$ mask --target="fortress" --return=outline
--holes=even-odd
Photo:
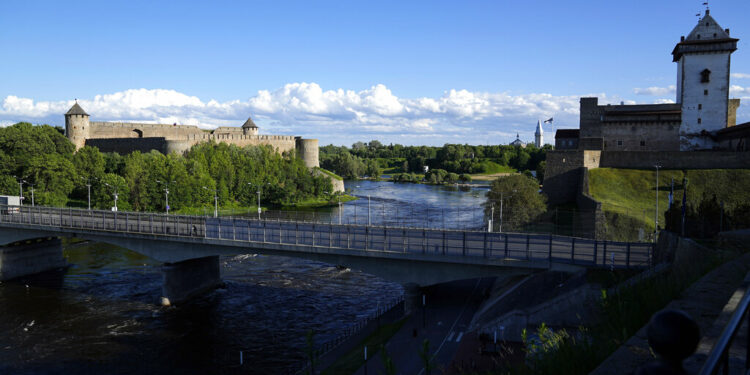
[[[617,168],[652,169],[656,166],[671,169],[750,168],[750,122],[736,125],[736,111],[740,104],[740,99],[729,99],[730,67],[730,56],[737,48],[738,39],[730,37],[730,29],[722,29],[707,11],[687,37],[682,37],[672,51],[673,62],[677,63],[676,99],[674,104],[598,105],[598,98],[580,98],[580,129],[559,129],[555,137],[555,151],[548,153],[543,188],[551,204],[577,202],[579,206],[591,206],[591,200],[584,196],[588,192],[586,175],[589,168],[608,167]]]
[[[121,122],[97,122],[89,120],[89,114],[76,102],[65,115],[65,135],[75,146],[77,150],[86,145],[97,147],[103,152],[129,153],[133,151],[147,152],[155,149],[165,154],[173,152],[180,154],[190,149],[195,144],[212,141],[232,144],[242,147],[247,146],[270,145],[279,153],[295,150],[297,155],[308,168],[319,167],[319,148],[317,139],[304,139],[300,137],[280,135],[259,135],[257,126],[250,118],[240,127],[220,127],[210,131],[201,129],[194,125],[129,123]]]

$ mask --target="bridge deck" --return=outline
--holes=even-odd
[[[13,206],[0,206],[0,226],[18,224],[43,230],[71,228],[111,233],[135,233],[161,236],[211,239],[244,246],[255,244],[266,246],[276,244],[286,247],[298,247],[300,251],[314,247],[367,252],[370,257],[379,253],[406,253],[412,255],[445,256],[447,261],[471,257],[471,259],[544,261],[589,267],[640,268],[650,266],[653,256],[653,245],[649,243],[634,243],[596,240],[543,234],[497,233],[474,231],[354,225],[342,225],[327,223],[258,220],[245,218],[211,218],[200,216],[170,215],[132,212],[118,212],[47,207]]]

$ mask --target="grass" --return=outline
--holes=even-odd
[[[373,353],[370,360],[379,360],[379,356],[378,352],[380,347],[386,343],[402,326],[408,318],[404,318],[399,321],[381,326],[351,350],[340,358],[330,366],[323,371],[322,375],[346,375],[355,373],[364,363],[364,346],[368,347],[368,354]]]
[[[298,202],[293,205],[282,207],[285,209],[305,209],[336,206],[338,205],[339,199],[335,197],[330,199],[324,198],[312,198]],[[342,203],[359,199],[353,196],[347,195],[341,195],[340,200]]]
[[[322,168],[315,169],[330,177],[337,180],[343,180],[343,177],[339,176],[336,174],[332,172]]]
[[[492,161],[488,160],[484,160],[480,163],[485,171],[479,175],[485,175],[501,173],[513,173],[517,172],[515,169],[509,166],[501,165]]]
[[[608,238],[611,230],[613,239],[634,239],[637,235],[638,229],[643,228],[645,233],[653,233],[656,198],[656,178],[654,170],[599,168],[589,170],[589,193],[593,198],[602,203],[602,207],[608,220]],[[683,178],[688,177],[688,204],[696,208],[702,199],[716,194],[718,201],[724,201],[726,209],[731,209],[740,204],[750,201],[750,192],[746,188],[750,183],[750,169],[741,170],[733,169],[714,169],[710,170],[659,170],[659,226],[664,227],[664,213],[668,207],[668,198],[672,178],[675,182],[674,201],[681,201],[683,192]]]

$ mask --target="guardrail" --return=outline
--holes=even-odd
[[[729,374],[729,352],[732,344],[742,326],[744,317],[747,316],[748,320],[748,334],[745,340],[750,340],[750,315],[747,314],[750,307],[750,290],[747,290],[731,317],[729,321],[716,342],[699,373],[701,375],[708,375],[717,374],[721,369],[723,374]],[[744,374],[750,370],[750,342],[746,342]]]
[[[654,244],[607,241],[543,234],[502,233],[478,231],[338,224],[290,221],[274,221],[245,218],[209,218],[201,216],[173,215],[151,213],[125,212],[32,206],[0,206],[0,223],[10,223],[111,232],[118,232],[212,239],[248,243],[290,245],[300,247],[322,247],[369,252],[403,253],[444,256],[479,257],[490,259],[506,259],[555,262],[587,266],[618,268],[646,267],[652,264]]]

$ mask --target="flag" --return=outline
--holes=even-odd
[[[673,204],[674,192],[674,178],[672,178],[671,183],[671,187],[669,195],[669,208],[671,209]]]
[[[552,117],[550,118],[549,119],[544,121],[544,123],[551,123],[553,122],[553,118]]]

